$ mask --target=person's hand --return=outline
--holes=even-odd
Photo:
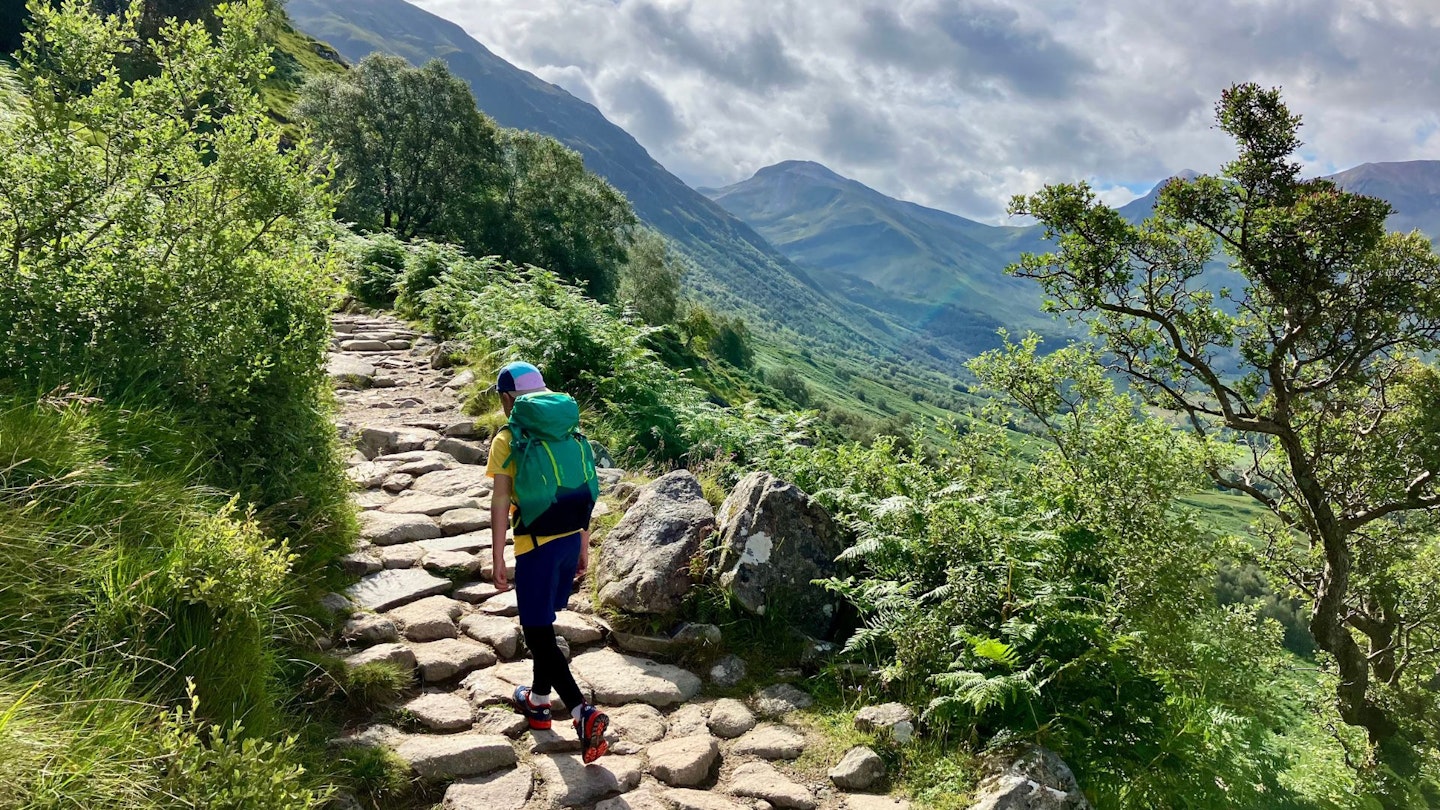
[[[582,551],[576,569],[575,578],[577,581],[584,578],[588,569],[588,553]]]
[[[503,560],[501,564],[495,567],[492,578],[492,583],[499,592],[507,592],[510,588],[506,571]]]

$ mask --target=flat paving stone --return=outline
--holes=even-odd
[[[737,754],[760,757],[767,760],[796,759],[803,753],[806,743],[804,735],[800,732],[785,726],[770,724],[764,724],[745,734],[735,741],[732,751]]]
[[[705,791],[690,789],[672,789],[664,791],[661,795],[666,802],[675,810],[755,810],[752,805],[740,804],[720,794]]]
[[[621,739],[641,745],[646,745],[659,741],[666,736],[668,725],[666,718],[659,710],[647,704],[633,704],[606,710],[610,720],[610,728]]]
[[[447,789],[441,806],[442,810],[522,810],[533,792],[534,776],[531,768],[522,764],[512,770],[487,776],[462,780],[451,784]]]
[[[452,586],[452,582],[419,569],[399,569],[382,571],[365,577],[347,590],[347,595],[352,602],[365,609],[380,612],[429,596],[448,592]]]
[[[644,703],[663,708],[688,701],[699,692],[701,685],[699,677],[677,666],[662,664],[646,659],[623,655],[607,648],[583,653],[575,657],[572,663],[572,671],[591,685],[596,702],[609,705],[622,705],[628,703]],[[481,609],[495,601],[490,599]]]
[[[396,498],[385,503],[376,510],[365,511],[359,516],[360,530],[360,537],[380,546],[390,545],[441,537],[440,527],[432,518],[421,514],[397,514],[388,510],[391,505],[402,499]]]
[[[464,496],[441,496],[415,493],[410,491],[380,508],[381,513],[436,516],[452,510],[478,508],[478,503],[475,499]],[[438,532],[430,537],[439,536]],[[440,531],[437,523],[436,530]]]
[[[457,637],[456,620],[464,613],[465,604],[447,596],[431,596],[389,611],[386,615],[394,620],[405,637],[410,641],[423,642]]]
[[[818,804],[810,790],[790,780],[770,764],[761,762],[752,762],[740,766],[730,777],[729,792],[735,795],[765,800],[777,807],[795,810],[814,810]]]
[[[410,735],[395,747],[395,753],[408,764],[417,776],[428,781],[443,781],[480,775],[515,765],[519,759],[508,738],[496,735],[456,734],[452,735]]]
[[[556,634],[564,639],[572,645],[579,645],[591,643],[601,640],[604,635],[600,629],[579,614],[567,610],[557,612],[556,619],[554,623]]]
[[[494,651],[486,645],[467,639],[444,639],[410,646],[416,658],[416,664],[424,681],[431,683],[443,681],[468,672],[495,664],[497,659]]]
[[[427,553],[422,560],[422,564],[425,569],[450,575],[457,575],[462,576],[472,574],[481,568],[481,559],[478,555],[461,551],[436,551]]]
[[[522,636],[522,632],[518,622],[511,618],[479,614],[475,614],[461,619],[460,628],[470,638],[490,645],[502,659],[512,659],[516,657]]]
[[[481,603],[478,609],[480,613],[487,615],[511,617],[518,616],[518,603],[516,599],[516,593],[513,588],[493,597]]]
[[[378,551],[383,569],[398,569],[413,568],[423,557],[425,553],[424,549],[414,542],[379,547]]]
[[[394,621],[387,617],[369,613],[362,613],[349,618],[342,628],[340,637],[343,642],[371,645],[396,642],[399,637],[397,628]]]
[[[446,692],[435,692],[420,695],[404,704],[401,708],[408,712],[420,723],[433,731],[448,732],[465,730],[473,726],[475,710],[473,706],[465,697]]]
[[[454,551],[474,553],[492,548],[493,537],[488,529],[421,541],[419,545],[427,551],[431,552]]]
[[[412,491],[440,496],[466,496],[477,497],[482,493],[490,493],[493,489],[493,483],[486,474],[484,468],[471,465],[465,465],[456,468],[433,472],[418,477],[412,487]]]
[[[489,528],[491,524],[491,515],[489,509],[471,508],[464,508],[449,511],[441,515],[438,522],[444,535],[450,536],[463,534]]]
[[[482,603],[498,595],[502,592],[490,582],[471,582],[456,588],[453,593],[454,597],[463,601],[474,604]]]
[[[414,653],[405,645],[397,643],[386,643],[376,645],[346,658],[345,662],[348,667],[353,668],[376,662],[384,662],[396,665],[407,672],[412,672],[416,665],[416,659]]]
[[[652,745],[646,751],[650,773],[662,782],[673,787],[697,787],[707,780],[720,755],[718,741],[707,734],[663,741]]]
[[[607,756],[588,766],[583,763],[578,755],[560,755],[537,757],[535,761],[537,773],[544,784],[546,797],[552,805],[564,807],[578,807],[591,804],[614,795],[629,792],[639,786],[642,776],[641,760],[636,757]]]

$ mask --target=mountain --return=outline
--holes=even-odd
[[[499,58],[456,25],[400,0],[290,0],[285,9],[297,27],[335,47],[345,58],[355,62],[376,51],[398,55],[417,65],[438,57],[471,86],[479,108],[503,126],[546,133],[579,152],[586,165],[626,195],[640,218],[674,240],[695,266],[684,282],[706,305],[744,314],[758,332],[773,335],[777,345],[798,347],[816,345],[856,360],[918,361],[937,371],[951,371],[956,355],[939,349],[915,350],[923,341],[904,320],[835,298],[752,229],[668,172],[629,134],[606,119],[597,108]]]
[[[1393,230],[1407,231],[1418,229],[1434,240],[1440,239],[1440,161],[1410,161],[1402,162],[1367,163],[1328,177],[1346,190],[1385,199],[1397,210],[1386,223]]]
[[[1057,333],[1055,321],[1040,312],[1041,294],[1034,282],[1007,276],[1003,269],[1019,256],[1012,243],[1022,229],[989,226],[918,204],[897,200],[812,162],[791,161],[764,168],[747,180],[724,188],[702,190],[725,209],[746,222],[803,269],[821,287],[841,294],[860,305],[888,313],[963,354],[971,355],[998,345],[997,328]]]

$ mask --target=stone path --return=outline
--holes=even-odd
[[[382,659],[415,671],[415,686],[401,702],[403,729],[372,722],[349,730],[336,744],[389,747],[422,779],[445,786],[443,810],[536,810],[565,807],[601,810],[907,810],[904,802],[857,792],[877,763],[860,748],[847,754],[839,777],[803,773],[792,765],[813,741],[786,718],[806,697],[796,689],[771,687],[745,701],[705,697],[706,679],[673,665],[615,649],[617,637],[579,593],[556,623],[583,689],[612,716],[611,753],[591,766],[581,764],[576,736],[560,710],[552,733],[532,733],[506,705],[515,684],[529,683],[530,665],[519,630],[513,592],[499,595],[491,585],[493,544],[512,540],[491,536],[489,514],[491,484],[482,471],[489,447],[459,409],[458,393],[474,376],[431,365],[434,343],[394,318],[338,314],[328,369],[337,386],[341,434],[356,446],[349,471],[362,512],[360,540],[342,566],[360,580],[331,605],[350,611],[335,648],[351,666]],[[612,488],[619,474],[602,477]]]

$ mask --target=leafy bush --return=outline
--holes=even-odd
[[[410,258],[404,244],[390,234],[378,234],[368,238],[352,238],[342,242],[345,248],[345,261],[348,266],[347,278],[352,295],[362,303],[375,308],[389,308],[395,304],[401,280]]]
[[[342,468],[324,406],[326,387],[322,364],[329,337],[326,288],[318,251],[329,210],[325,168],[307,145],[281,151],[278,131],[254,90],[271,64],[262,41],[264,4],[244,1],[220,10],[223,26],[214,38],[201,24],[169,25],[154,45],[142,45],[130,16],[99,16],[79,4],[37,8],[32,27],[33,44],[20,53],[19,76],[33,102],[0,123],[0,239],[10,270],[0,276],[0,388],[34,396],[66,384],[113,402],[159,405],[181,413],[186,432],[215,462],[196,469],[210,482],[258,505],[263,521],[293,534],[306,565],[317,565],[333,554],[350,520]],[[142,54],[155,63],[153,72],[127,83],[119,66]]]
[[[776,472],[814,493],[855,526],[860,539],[845,556],[866,566],[866,576],[830,583],[860,610],[866,626],[849,641],[848,653],[875,661],[889,686],[926,706],[925,720],[943,733],[971,735],[982,746],[1030,738],[1062,752],[1100,807],[1284,807],[1304,804],[1291,782],[1281,779],[1296,745],[1327,750],[1339,761],[1334,741],[1317,734],[1297,743],[1277,735],[1307,709],[1300,700],[1269,689],[1265,675],[1283,672],[1278,627],[1247,610],[1218,608],[1210,591],[1218,549],[1174,498],[1199,486],[1206,449],[1177,439],[1167,424],[1135,417],[1134,402],[1113,392],[1094,359],[1081,350],[1065,350],[1042,360],[1030,344],[987,356],[973,365],[980,379],[1028,412],[1044,415],[1050,445],[1029,462],[1014,451],[1000,428],[979,424],[964,436],[952,432],[940,447],[882,437],[869,446],[824,446],[799,436],[774,452],[767,462]],[[998,404],[989,416],[998,425],[1010,415]]]

